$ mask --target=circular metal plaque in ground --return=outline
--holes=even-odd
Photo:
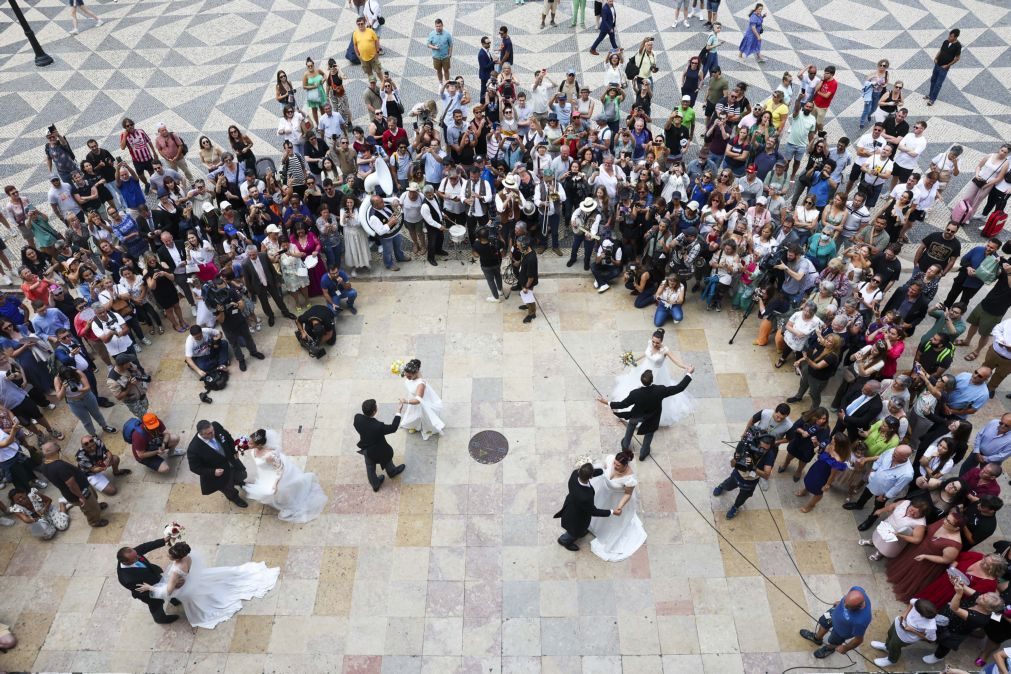
[[[473,459],[482,464],[495,464],[504,459],[508,452],[508,440],[501,433],[494,431],[483,431],[474,435],[469,442],[468,450]]]

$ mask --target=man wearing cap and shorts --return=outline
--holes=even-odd
[[[135,422],[130,438],[131,447],[135,460],[139,463],[158,473],[167,473],[171,469],[166,459],[169,456],[180,456],[186,453],[185,448],[179,447],[180,439],[178,435],[169,433],[158,416],[152,413],[146,413],[141,419],[140,425]]]

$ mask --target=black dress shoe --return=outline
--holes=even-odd
[[[797,396],[792,396],[786,399],[787,404],[788,403],[796,403],[801,401],[803,397]]]
[[[265,355],[261,352],[254,352],[249,355],[259,360],[263,360],[265,359]]]
[[[856,502],[849,502],[842,505],[843,509],[850,510],[860,510],[864,507],[862,505]]]
[[[181,601],[175,598],[173,598],[169,600],[171,605],[177,606],[181,605]]]
[[[385,476],[381,475],[380,475],[376,484],[372,486],[374,492],[378,492],[382,485],[385,479]]]
[[[430,265],[434,266],[438,266],[438,264],[435,259],[430,257],[428,260],[427,260]]]
[[[518,283],[510,287],[510,290],[513,291],[519,291],[521,288],[520,284]]]
[[[867,519],[858,526],[858,530],[862,532],[871,529],[877,521],[877,517],[870,517]]]
[[[245,500],[238,496],[234,499],[228,499],[237,506],[241,508],[247,508],[248,504]]]
[[[406,466],[405,464],[401,464],[392,470],[388,472],[388,477],[393,478],[399,475],[405,470]]]
[[[105,398],[99,398],[98,401],[99,406],[103,408],[110,408],[116,404]]]
[[[158,624],[170,624],[178,620],[181,617],[178,615],[168,615],[162,620],[156,620],[155,622]]]
[[[273,327],[275,324],[275,317],[273,316],[269,316],[268,319],[268,326]]]
[[[529,323],[533,321],[536,317],[535,315],[529,315],[524,318],[522,322],[525,323]]]
[[[576,261],[576,259],[570,259],[566,264],[567,267],[571,267],[575,265]]]
[[[245,360],[241,360],[238,362],[239,368],[239,370],[243,372],[247,370],[247,365]]]
[[[558,539],[558,543],[562,546],[571,551],[579,551],[579,546],[573,542],[564,542],[560,539]]]
[[[640,451],[639,457],[639,461],[645,461],[646,459],[650,454],[650,450],[649,449],[645,449]]]
[[[214,400],[205,392],[201,392],[199,395],[199,399],[206,404],[211,404]]]
[[[449,253],[443,250],[439,251],[437,251],[436,254],[443,257],[449,257],[450,255]]]
[[[287,312],[283,314],[285,318],[289,319],[290,320],[295,320],[297,319],[296,315],[290,312]]]

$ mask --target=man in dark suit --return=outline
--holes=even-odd
[[[191,440],[187,449],[188,464],[191,471],[200,476],[201,493],[206,496],[216,491],[222,492],[229,501],[242,508],[246,508],[249,504],[240,497],[236,487],[245,485],[246,470],[237,456],[233,438],[218,422],[200,420],[197,424],[197,433]]]
[[[146,604],[155,622],[159,624],[169,624],[179,619],[178,615],[166,615],[163,607],[164,601],[151,596],[149,591],[138,591],[138,586],[143,584],[154,585],[161,581],[163,571],[161,567],[148,561],[143,555],[166,545],[165,539],[160,539],[141,544],[135,548],[127,547],[120,548],[117,554],[117,576],[120,583],[131,592],[132,597]],[[171,603],[178,605],[178,600],[172,599]]]
[[[494,70],[495,60],[491,52],[491,39],[487,36],[482,36],[481,41],[481,47],[478,53],[479,71],[479,78],[481,85],[480,96],[479,100],[484,100],[488,82]]]
[[[598,35],[590,50],[591,55],[599,55],[596,49],[605,36],[609,38],[612,49],[617,49],[618,47],[615,36],[616,24],[616,11],[614,5],[614,0],[607,0],[602,8]]]
[[[845,432],[853,443],[860,440],[859,431],[868,429],[877,419],[883,407],[882,401],[880,397],[880,383],[874,380],[869,380],[860,391],[853,391],[845,397],[838,411],[838,420],[832,432],[833,434]]]
[[[595,490],[589,483],[590,479],[603,473],[602,469],[595,469],[590,463],[586,463],[571,473],[568,483],[568,492],[562,508],[553,517],[560,518],[564,533],[556,540],[560,545],[572,551],[578,551],[580,547],[574,542],[587,534],[592,517],[607,517],[613,515],[620,516],[620,510],[614,511],[596,508],[594,502]]]
[[[268,296],[272,298],[284,317],[295,321],[296,317],[286,306],[281,293],[280,279],[272,264],[265,257],[261,257],[256,246],[250,244],[246,249],[248,257],[241,265],[243,278],[245,285],[259,300],[270,326],[275,325],[275,316],[268,302]]]
[[[627,421],[626,433],[621,443],[622,449],[628,450],[636,427],[640,427],[638,433],[644,436],[639,457],[639,461],[644,461],[650,452],[650,446],[654,433],[658,429],[662,411],[663,400],[684,390],[692,380],[693,366],[686,368],[687,375],[675,386],[661,386],[653,384],[653,372],[648,369],[643,372],[640,380],[643,386],[633,390],[623,401],[613,401],[608,404],[614,410],[623,410],[614,414]],[[602,402],[608,402],[602,398],[597,398]]]
[[[405,470],[404,463],[398,466],[393,463],[394,451],[384,436],[397,432],[403,409],[402,402],[392,423],[386,424],[375,418],[378,408],[375,399],[367,399],[362,404],[362,413],[354,416],[354,428],[359,433],[358,453],[364,455],[368,480],[374,492],[378,491],[387,476],[377,476],[376,466],[380,465],[390,478],[395,477]]]
[[[194,298],[190,287],[187,281],[187,275],[185,271],[186,259],[186,253],[183,241],[174,239],[171,233],[163,231],[160,236],[161,244],[156,251],[160,266],[173,275],[177,287],[182,290],[187,301],[191,307],[195,307]]]

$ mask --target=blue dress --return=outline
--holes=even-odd
[[[740,43],[739,50],[745,57],[760,53],[761,49],[761,42],[754,34],[752,27],[760,34],[763,32],[763,25],[764,17],[756,12],[750,15],[749,20],[749,24]]]
[[[848,467],[845,462],[838,461],[831,456],[828,451],[823,451],[818,456],[817,460],[809,469],[804,477],[804,485],[807,492],[813,495],[821,495],[826,484],[830,476],[832,470],[846,470]]]

